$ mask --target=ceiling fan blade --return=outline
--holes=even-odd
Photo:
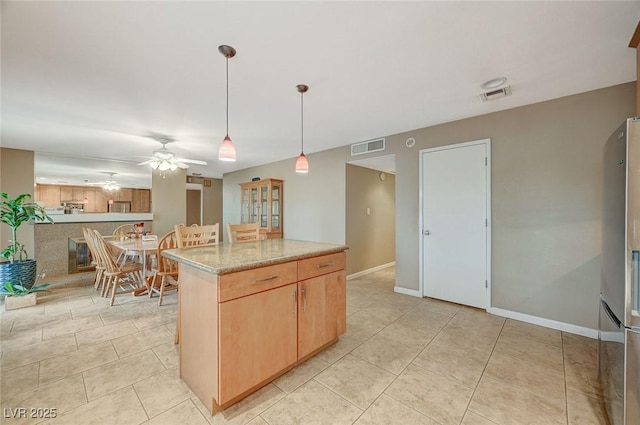
[[[149,164],[155,160],[156,159],[149,159],[149,160],[136,164],[137,165],[145,165]]]
[[[186,169],[189,168],[189,165],[186,164],[181,162],[174,162],[178,167],[182,169]]]
[[[192,159],[178,158],[173,158],[176,160],[185,163],[189,163],[198,165],[202,165],[206,166],[207,164],[207,162],[199,160]]]

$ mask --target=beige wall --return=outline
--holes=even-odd
[[[487,138],[492,140],[492,306],[498,308],[591,328],[597,328],[600,263],[602,176],[602,148],[608,137],[624,119],[635,114],[635,82],[607,88],[386,137],[387,149],[381,155],[396,154],[396,286],[417,291],[419,287],[419,150],[427,148]],[[350,160],[348,145],[344,147],[309,155],[312,172],[299,178],[293,172],[294,158],[226,175],[224,184],[225,218],[237,219],[239,215],[239,190],[236,184],[255,176],[285,178],[285,237],[344,243],[345,227],[345,163]],[[404,141],[410,136],[416,139],[415,147],[407,148]],[[328,232],[311,232],[306,229],[322,229],[327,226]]]
[[[313,154],[307,155],[310,163],[310,172],[306,175],[294,173],[295,158],[223,175],[223,227],[227,222],[240,223],[240,183],[250,181],[253,177],[283,179],[283,238],[333,243],[345,243],[345,147]]]
[[[5,148],[0,148],[0,192],[5,192],[14,198],[19,195],[24,193],[28,193],[32,195],[31,199],[33,202],[34,186],[34,153],[29,151]],[[25,248],[30,258],[35,258],[35,250],[34,223],[30,222],[22,225],[18,230],[17,238],[19,242],[25,245]],[[0,249],[6,248],[11,237],[11,232],[7,225],[0,225]]]
[[[157,234],[161,237],[173,229],[176,224],[182,223],[186,223],[186,172],[182,168],[177,170],[165,173],[163,178],[159,170],[153,170],[152,175],[152,192],[153,232]]]
[[[348,275],[393,262],[395,258],[395,175],[386,173],[384,181],[379,178],[380,172],[372,169],[346,164],[346,243],[350,248],[347,252],[347,264],[346,271]]]
[[[600,277],[602,173],[602,149],[609,136],[625,118],[634,115],[635,84],[629,83],[612,87],[387,137],[387,142],[396,154],[397,185],[403,189],[397,193],[397,235],[397,286],[418,290],[419,259],[417,255],[419,239],[418,216],[418,153],[420,149],[486,138],[491,138],[492,162],[492,306],[503,309],[597,329]],[[417,139],[415,148],[406,148],[403,143],[409,136]]]

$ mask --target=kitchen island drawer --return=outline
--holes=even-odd
[[[306,259],[298,261],[298,280],[303,280],[322,275],[334,272],[335,271],[345,269],[346,255],[343,251],[339,253],[331,254]]]
[[[297,267],[296,262],[290,262],[276,265],[262,267],[219,276],[219,302],[223,302],[260,292],[275,288],[297,281]]]

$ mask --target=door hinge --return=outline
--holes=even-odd
[[[488,227],[488,219],[485,219],[485,227]]]
[[[485,280],[485,288],[488,288],[488,282],[489,281]]]
[[[488,160],[486,156],[485,159],[485,165],[488,165]]]

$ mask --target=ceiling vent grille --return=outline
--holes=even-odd
[[[382,138],[369,141],[356,143],[351,145],[351,156],[354,156],[373,152],[384,151],[385,149],[385,138]]]
[[[510,86],[505,86],[505,87],[498,89],[492,90],[488,92],[482,93],[480,96],[483,102],[484,101],[493,100],[499,98],[505,97],[511,95],[511,90]]]

